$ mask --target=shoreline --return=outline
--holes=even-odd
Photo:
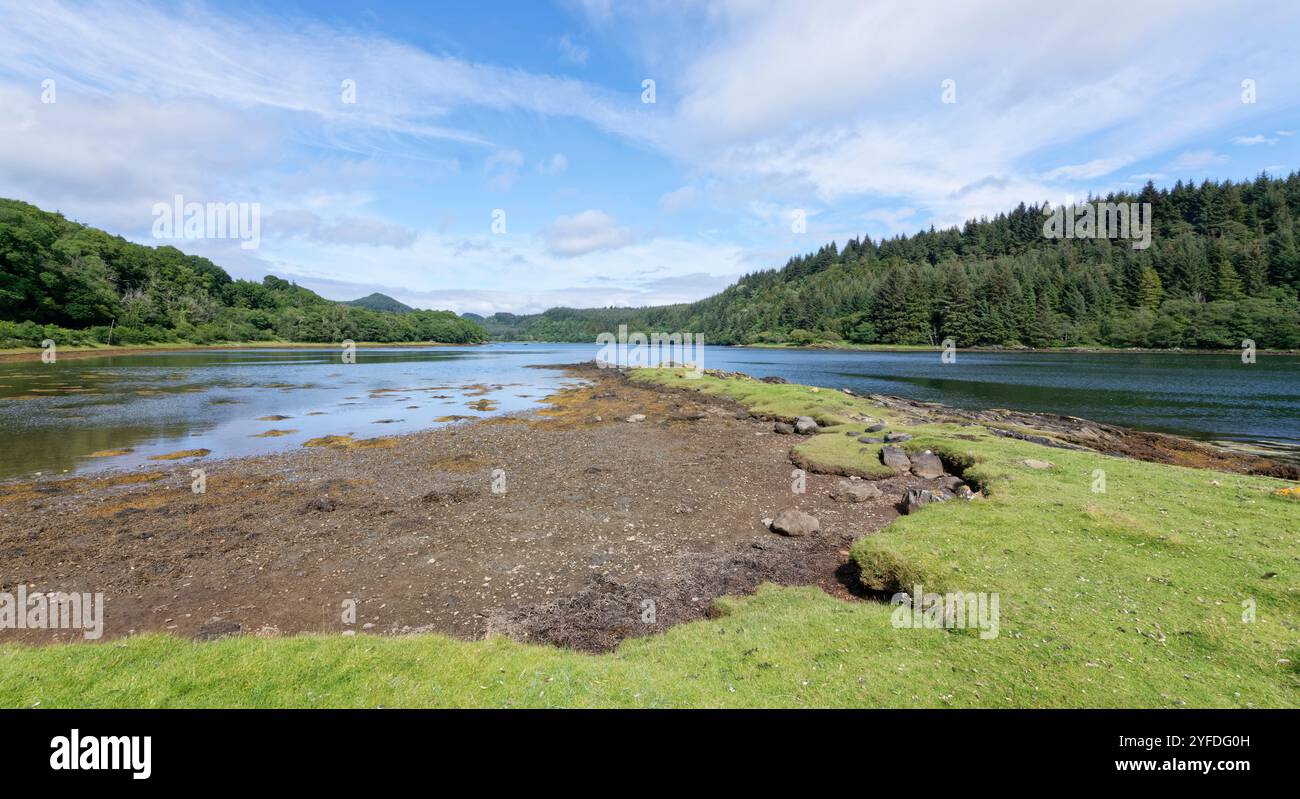
[[[955,352],[1020,353],[1045,354],[1050,353],[1112,354],[1144,354],[1241,355],[1242,349],[1171,349],[1092,347],[1079,346],[1050,348],[981,346],[977,347],[957,347]],[[738,348],[840,351],[851,352],[857,351],[874,352],[943,352],[943,347],[928,345],[890,345],[884,344],[850,345],[818,344],[804,345],[782,344],[748,344],[744,345],[717,345]],[[1300,350],[1255,349],[1258,355],[1300,355]]]
[[[57,359],[64,359],[171,352],[239,351],[265,349],[340,349],[339,343],[293,342],[234,342],[207,345],[177,342],[167,342],[147,345],[57,347]],[[354,342],[358,349],[453,347],[476,347],[493,342],[458,343],[436,342]],[[34,360],[40,360],[42,348],[20,347],[0,351],[0,363]]]

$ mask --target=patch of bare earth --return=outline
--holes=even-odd
[[[793,494],[789,450],[798,440],[726,403],[691,394],[634,386],[615,373],[577,367],[590,384],[557,394],[549,408],[527,417],[503,417],[383,440],[383,446],[320,446],[267,457],[207,462],[206,493],[192,492],[191,463],[153,467],[150,476],[38,481],[0,486],[0,592],[26,584],[29,591],[103,592],[106,598],[105,639],[153,630],[207,638],[233,632],[272,635],[312,631],[393,633],[435,631],[471,639],[494,631],[599,652],[623,639],[705,616],[715,597],[752,591],[761,581],[819,586],[847,599],[856,581],[846,574],[849,542],[890,522],[909,476],[879,482],[882,498],[855,504],[832,501],[828,492],[842,477],[808,474],[806,494]],[[761,524],[785,507],[801,508],[821,520],[821,534],[783,539]],[[0,631],[0,641],[47,642],[80,638],[79,632]],[[346,602],[356,602],[355,623],[345,622]]]

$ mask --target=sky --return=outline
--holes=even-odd
[[[238,278],[282,277],[338,300],[380,291],[417,307],[480,313],[692,301],[715,293],[745,274],[854,236],[886,237],[996,214],[1023,202],[1068,202],[1141,185],[1286,174],[1300,165],[1300,2],[1100,0],[1079,4],[1022,1],[734,0],[567,0],[560,2],[83,2],[0,0],[0,192],[144,244],[167,244],[210,258]],[[189,203],[257,203],[261,235],[255,249],[234,238],[157,239],[154,208],[179,196]]]

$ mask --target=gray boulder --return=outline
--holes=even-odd
[[[904,442],[912,439],[912,435],[904,433],[892,432],[885,434],[884,438],[886,442]]]
[[[795,428],[786,422],[778,421],[774,425],[774,432],[778,434],[783,434],[787,435],[795,433]]]
[[[911,455],[911,470],[914,475],[923,479],[935,479],[941,477],[944,473],[943,464],[938,457],[927,450],[922,453]]]
[[[811,435],[819,432],[819,427],[815,420],[811,417],[805,416],[801,416],[797,418],[794,426],[795,432],[801,435]]]
[[[842,480],[836,484],[830,493],[831,498],[837,501],[853,503],[863,502],[879,498],[882,494],[877,486],[869,482],[858,480]]]
[[[907,455],[901,448],[893,446],[886,446],[881,449],[880,457],[883,464],[893,469],[905,471],[911,468],[911,462]]]
[[[878,432],[883,430],[888,426],[883,423],[877,423],[871,425],[866,428],[866,432]]]
[[[879,437],[865,436],[859,436],[857,440],[859,443],[868,444],[878,444],[883,442],[883,439]]]
[[[793,508],[787,508],[778,513],[769,526],[772,531],[785,536],[800,537],[820,532],[820,524],[818,519],[800,510]]]

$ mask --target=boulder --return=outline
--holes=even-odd
[[[1039,470],[1052,468],[1053,464],[1047,461],[1035,459],[1025,459],[1020,462],[1029,468]]]
[[[837,501],[853,503],[863,502],[879,498],[881,493],[878,487],[872,483],[859,480],[842,480],[836,484],[830,493],[831,498]]]
[[[935,479],[941,477],[944,473],[943,464],[937,456],[927,450],[922,453],[911,455],[911,470],[914,475],[923,479]]]
[[[795,428],[786,422],[778,421],[774,425],[774,432],[778,434],[792,434],[795,432]]]
[[[769,527],[772,531],[785,536],[800,537],[820,532],[820,525],[819,520],[809,514],[794,508],[788,508],[778,513]]]
[[[866,432],[879,432],[885,429],[887,425],[883,423],[876,423],[871,425],[866,428]]]
[[[912,439],[912,435],[904,433],[893,432],[885,434],[884,439],[887,442],[891,443],[908,441]]]
[[[883,442],[883,439],[879,437],[865,436],[859,436],[857,440],[859,443],[868,444],[878,444]]]
[[[635,423],[644,421],[647,417],[643,414],[633,414],[626,418],[626,422]]]
[[[817,433],[820,429],[815,420],[811,417],[806,416],[802,416],[797,418],[794,426],[795,432],[801,435],[811,435]]]
[[[911,468],[911,462],[907,455],[901,448],[893,446],[886,446],[881,449],[880,457],[883,464],[893,469],[905,471]]]
[[[766,377],[759,378],[760,382],[772,384],[788,384],[787,380],[778,376],[768,376]]]
[[[900,509],[903,514],[911,514],[934,501],[934,496],[932,492],[926,489],[912,488],[908,488],[900,504]]]

